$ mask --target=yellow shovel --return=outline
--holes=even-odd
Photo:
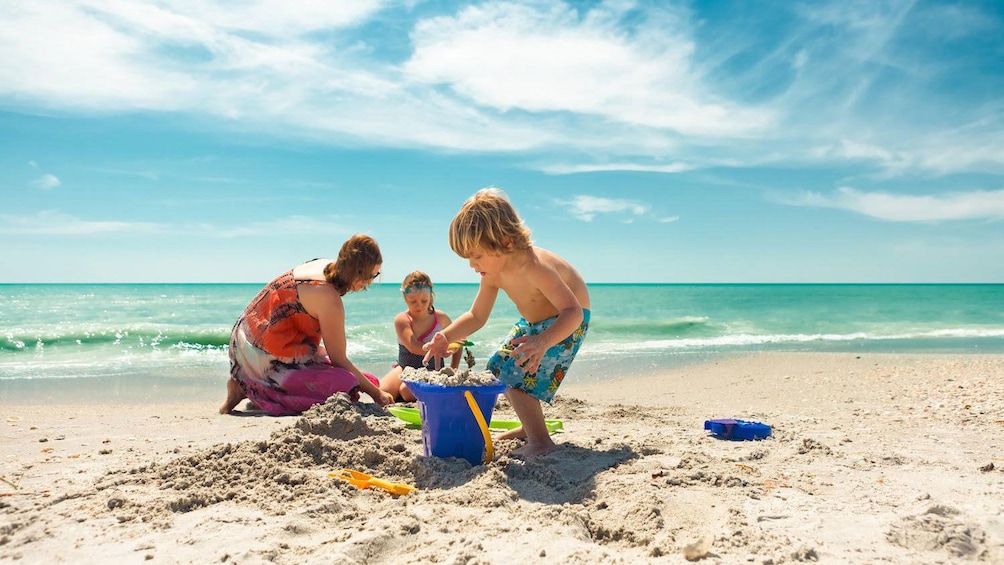
[[[404,495],[414,491],[419,490],[415,487],[400,483],[394,483],[381,479],[372,477],[361,472],[349,469],[341,469],[338,471],[329,473],[329,477],[332,477],[344,480],[361,489],[367,489],[373,487],[381,488],[395,495]]]

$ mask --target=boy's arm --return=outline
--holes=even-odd
[[[436,334],[426,347],[427,352],[424,362],[428,362],[429,358],[444,358],[448,356],[448,347],[451,342],[465,339],[485,325],[489,318],[498,294],[498,288],[486,284],[482,281],[477,294],[470,309],[462,314],[445,328]]]
[[[454,371],[458,369],[462,358],[464,349],[463,347],[459,347],[452,356],[450,366]],[[436,314],[441,325],[448,327],[452,322],[451,318],[447,314],[437,311]]]

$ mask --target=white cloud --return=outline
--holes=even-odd
[[[294,36],[312,32],[349,27],[365,21],[390,2],[378,0],[355,0],[334,2],[330,0],[264,0],[242,1],[237,10],[232,2],[221,0],[162,1],[166,6],[184,13],[194,19],[205,22],[215,27],[255,32],[273,36]]]
[[[81,0],[70,2],[39,1],[14,2],[0,29],[0,57],[6,62],[0,69],[0,93],[33,98],[53,106],[116,112],[139,108],[162,111],[208,112],[222,116],[239,116],[265,109],[267,116],[275,116],[283,107],[300,102],[305,89],[299,86],[304,77],[313,77],[306,85],[329,84],[328,92],[356,84],[371,85],[374,81],[330,65],[330,48],[300,38],[300,34],[321,29],[332,30],[362,21],[380,7],[379,2],[243,2],[239,8],[224,2],[165,1],[155,5],[121,1]],[[241,34],[246,30],[266,37]]]
[[[590,164],[566,164],[558,163],[541,166],[540,170],[546,173],[559,175],[581,173],[609,171],[627,171],[669,173],[678,173],[695,169],[693,165],[680,162],[676,162],[663,165],[650,165],[634,163]]]
[[[5,7],[5,23],[0,28],[0,57],[6,62],[0,68],[0,93],[32,98],[49,105],[78,108],[109,107],[120,109],[140,107],[170,107],[168,94],[183,89],[183,85],[189,82],[186,77],[161,65],[144,65],[144,42],[139,35],[130,35],[100,17],[101,11],[90,11],[100,6],[76,5],[42,0],[37,2],[12,3]]]
[[[651,209],[648,205],[634,200],[614,199],[584,195],[577,195],[569,201],[556,201],[559,205],[568,207],[572,215],[580,220],[588,222],[593,220],[598,214],[627,214],[635,216],[645,215]]]
[[[0,234],[23,235],[92,235],[114,233],[153,233],[165,231],[165,227],[159,224],[142,222],[102,221],[85,220],[58,211],[46,210],[30,215],[20,215],[0,214]]]
[[[418,81],[445,85],[477,104],[505,112],[516,109],[532,112],[569,112],[600,117],[617,122],[666,129],[692,135],[740,136],[766,127],[773,119],[770,111],[748,108],[726,99],[703,85],[693,60],[694,48],[687,22],[666,13],[654,13],[632,33],[626,32],[611,4],[583,13],[566,4],[520,4],[512,2],[498,2],[466,7],[454,17],[443,16],[420,22],[413,33],[415,52],[403,68]]]
[[[60,180],[55,175],[49,174],[45,174],[31,182],[31,185],[41,190],[48,190],[60,186],[61,184]]]
[[[194,236],[223,239],[256,236],[266,233],[309,233],[321,235],[347,235],[351,233],[345,226],[345,221],[335,216],[325,217],[289,216],[237,226],[223,226],[206,223],[166,223],[104,220],[90,220],[53,210],[45,210],[33,214],[17,215],[0,213],[0,234],[14,235],[81,236],[108,234],[149,234]]]
[[[959,192],[936,195],[908,195],[883,192],[866,192],[847,187],[842,187],[830,194],[806,192],[792,199],[782,200],[782,203],[795,206],[816,207],[842,209],[883,220],[899,222],[930,222],[964,220],[1004,220],[1004,190]]]
[[[354,233],[345,227],[345,221],[337,217],[324,217],[318,218],[303,216],[287,216],[264,222],[256,222],[242,226],[229,228],[223,227],[204,226],[203,230],[215,237],[226,238],[233,238],[253,236],[259,236],[264,233],[308,233],[318,235],[337,235],[348,236]]]
[[[1004,166],[1001,105],[995,97],[999,75],[943,46],[941,41],[995,38],[1001,27],[974,8],[931,8],[908,2],[815,3],[781,12],[770,32],[740,18],[712,18],[685,3],[490,1],[455,6],[387,0],[332,2],[328,0],[157,0],[143,4],[125,0],[6,0],[0,34],[0,109],[53,109],[70,114],[156,112],[233,121],[242,132],[299,137],[330,143],[490,152],[535,152],[537,169],[558,174],[610,170],[671,172],[720,166],[846,162],[889,176],[910,173],[999,172]],[[411,44],[386,40],[384,34],[410,32]],[[377,16],[392,6],[394,25]],[[942,18],[951,24],[950,32],[936,29]],[[428,12],[446,15],[421,19]]]
[[[966,171],[999,171],[1004,163],[1004,138],[995,126],[984,122],[965,126],[951,131],[942,131],[935,135],[899,140],[887,140],[897,148],[879,145],[868,141],[841,139],[831,145],[815,147],[807,152],[813,159],[842,162],[852,161],[873,163],[876,168],[876,176],[891,177],[914,171],[921,171],[936,175],[944,175]]]

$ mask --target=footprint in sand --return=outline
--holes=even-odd
[[[933,505],[921,514],[903,517],[899,522],[892,524],[885,538],[895,545],[913,550],[934,551],[946,551],[955,557],[970,558],[980,558],[987,552],[985,532],[975,525],[967,524],[958,519],[959,511],[953,508],[941,505]]]

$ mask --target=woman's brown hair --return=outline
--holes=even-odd
[[[350,238],[342,245],[335,262],[329,263],[324,270],[324,278],[333,285],[340,295],[344,296],[357,281],[366,281],[368,285],[372,278],[372,273],[375,268],[382,264],[382,255],[376,241],[369,236],[362,234],[356,234]]]

